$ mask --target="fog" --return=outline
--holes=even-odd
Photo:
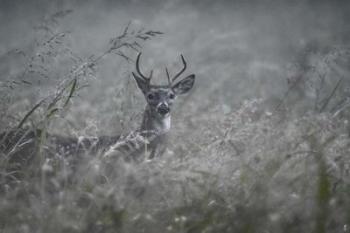
[[[170,142],[164,156],[145,163],[112,163],[117,174],[106,175],[98,153],[85,152],[86,156],[75,158],[74,169],[64,163],[73,153],[64,153],[57,147],[50,147],[40,132],[33,161],[15,170],[9,161],[23,138],[13,145],[0,136],[0,186],[0,193],[4,200],[0,205],[0,232],[129,232],[347,232],[349,227],[350,189],[349,127],[350,65],[350,1],[329,1],[304,0],[298,1],[248,1],[123,0],[114,1],[52,0],[20,1],[0,0],[0,133],[36,129],[64,138],[127,134],[139,128],[146,103],[131,74],[135,69],[135,62],[138,52],[142,52],[141,67],[145,74],[154,71],[152,82],[164,85],[167,81],[165,67],[173,75],[182,68],[181,55],[187,60],[185,75],[196,74],[195,84],[189,94],[177,98],[172,114]],[[138,43],[110,50],[114,41],[119,41]],[[150,32],[146,39],[134,36],[138,33]],[[25,148],[23,154],[30,154],[32,150]]]
[[[111,37],[121,32],[130,21],[134,28],[143,27],[164,32],[163,36],[144,44],[143,51],[143,62],[145,69],[154,69],[157,75],[165,77],[164,66],[170,66],[173,70],[179,61],[179,55],[183,53],[190,66],[190,70],[198,76],[196,86],[198,92],[203,92],[213,86],[217,86],[218,101],[231,105],[237,103],[243,98],[280,96],[285,89],[286,79],[285,68],[294,60],[296,55],[310,42],[328,46],[332,44],[346,44],[349,39],[348,19],[349,5],[344,1],[281,1],[277,2],[269,1],[172,1],[53,1],[49,3],[45,1],[1,1],[1,27],[0,50],[2,55],[11,49],[29,47],[34,34],[33,27],[39,25],[41,20],[61,10],[73,10],[74,12],[63,19],[57,30],[71,31],[70,44],[75,51],[83,56],[94,54],[101,50]],[[119,78],[115,59],[101,69],[100,79],[110,79]],[[132,64],[129,69],[133,69]]]

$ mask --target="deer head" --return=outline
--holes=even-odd
[[[170,76],[167,68],[165,69],[167,77],[168,83],[167,85],[155,85],[151,84],[152,74],[153,76],[153,70],[151,71],[149,76],[144,75],[141,71],[139,66],[141,54],[140,52],[137,57],[136,64],[136,68],[137,74],[132,73],[136,81],[139,88],[142,92],[152,112],[156,113],[160,117],[167,117],[170,113],[172,104],[178,95],[184,94],[188,92],[193,86],[195,78],[195,74],[192,74],[176,82],[176,81],[181,75],[185,70],[187,66],[186,62],[183,56],[181,54],[181,59],[183,64],[183,68],[172,78]]]

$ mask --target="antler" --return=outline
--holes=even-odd
[[[149,83],[150,83],[151,80],[153,75],[153,70],[151,70],[150,75],[149,77],[144,76],[141,71],[140,68],[139,64],[141,53],[142,52],[140,52],[137,57],[136,62],[136,69],[138,73],[143,79]]]
[[[171,86],[174,81],[186,70],[187,66],[186,62],[182,54],[181,53],[181,58],[183,65],[183,67],[181,71],[179,72],[171,79],[167,68],[165,68],[167,76],[169,86]],[[146,81],[149,85],[153,75],[153,70],[151,70],[150,75],[151,76],[147,77],[141,73],[139,62],[140,64],[140,58],[142,53],[140,52],[137,57],[136,62],[136,70],[139,76],[145,81]]]
[[[167,76],[169,86],[171,86],[172,82],[167,68],[165,68]]]
[[[173,77],[172,82],[173,82],[186,70],[187,66],[186,62],[182,54],[181,53],[181,58],[183,63],[183,67],[184,66],[182,70]]]

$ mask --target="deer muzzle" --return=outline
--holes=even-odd
[[[157,107],[157,111],[160,115],[164,116],[168,114],[170,112],[170,108],[169,108],[168,104],[164,103],[160,103]]]

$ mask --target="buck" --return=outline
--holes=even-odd
[[[184,94],[191,90],[194,84],[195,78],[194,73],[184,78],[179,79],[186,69],[187,65],[183,56],[181,55],[183,67],[174,77],[170,77],[167,67],[165,68],[167,79],[167,85],[155,85],[151,84],[153,69],[148,77],[141,72],[140,65],[140,61],[141,53],[139,53],[136,60],[136,73],[132,72],[134,78],[138,87],[142,91],[147,103],[143,116],[141,127],[135,131],[123,137],[119,136],[83,137],[76,138],[51,135],[47,136],[52,151],[67,155],[82,154],[89,152],[94,154],[102,151],[103,158],[109,158],[117,156],[123,156],[128,159],[141,161],[145,160],[152,159],[163,154],[166,148],[167,134],[170,130],[171,124],[171,108],[177,96]],[[35,156],[36,150],[32,149],[38,144],[36,139],[40,137],[42,131],[38,130],[32,131],[22,131],[6,132],[0,136],[0,153],[10,155],[15,161],[20,160],[27,160]]]
[[[110,150],[106,154],[106,156],[110,156],[114,154],[115,151],[125,151],[129,154],[134,157],[135,154],[140,154],[141,151],[145,151],[145,159],[151,159],[164,153],[167,141],[167,134],[170,130],[171,124],[171,108],[177,96],[187,93],[193,87],[196,75],[192,74],[183,78],[178,81],[176,80],[183,74],[187,67],[186,61],[182,55],[181,56],[183,67],[174,77],[170,77],[169,70],[165,68],[168,83],[165,85],[154,85],[150,83],[153,75],[153,70],[151,70],[149,75],[144,75],[140,68],[140,61],[141,53],[139,53],[136,60],[136,69],[137,73],[132,72],[134,78],[138,87],[142,92],[147,103],[143,116],[142,124],[139,130],[125,141],[120,141],[110,147]]]

